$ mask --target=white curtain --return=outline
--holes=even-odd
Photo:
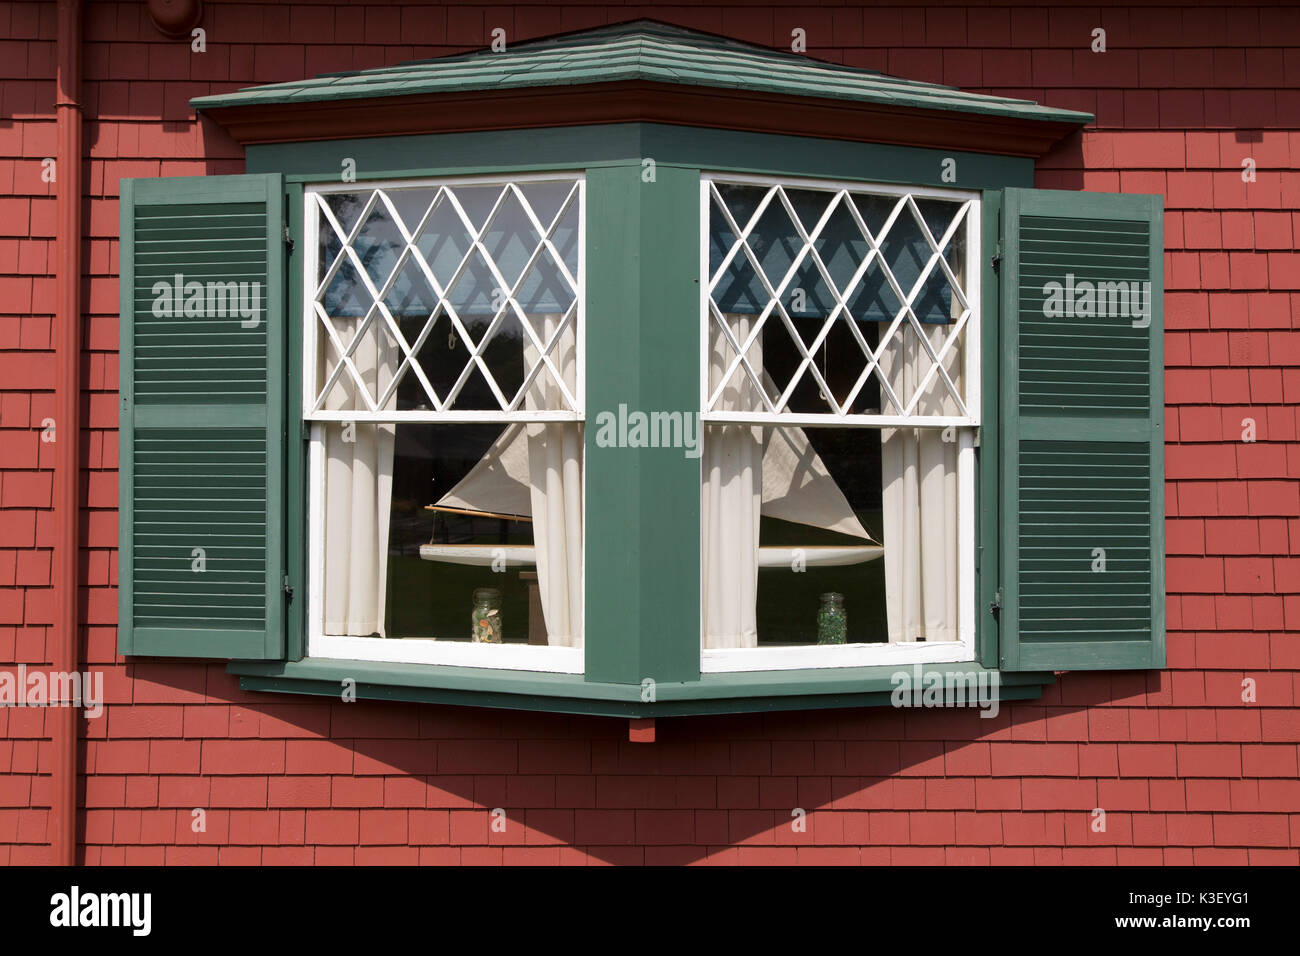
[[[539,589],[549,645],[578,646],[582,644],[583,597],[582,590],[582,428],[576,423],[531,423],[526,426],[531,507]],[[558,410],[566,407],[562,393],[545,363],[524,396],[526,410]],[[569,321],[549,355],[571,394],[576,384],[576,338],[573,321]],[[534,329],[544,345],[550,340],[562,318],[558,314],[532,316]],[[540,354],[525,336],[524,369],[530,369]]]
[[[882,429],[883,536],[889,642],[948,641],[958,638],[958,602],[957,441],[944,441],[941,429]],[[881,355],[880,368],[896,395],[906,406],[932,363],[914,329],[904,324]],[[953,415],[959,411],[937,371],[916,408],[914,414]],[[943,360],[943,367],[958,389],[962,391],[962,348],[955,343]],[[951,326],[926,325],[927,338],[937,355]],[[889,404],[882,391],[882,409]]]
[[[703,441],[702,545],[704,622],[704,648],[757,647],[756,617],[763,449],[761,428],[742,425],[709,425]],[[716,406],[716,410],[760,410],[763,406],[755,384],[742,366],[729,380]],[[736,353],[719,329],[713,326],[713,340],[710,352],[709,393],[717,389]],[[728,314],[726,318],[735,340],[743,345],[755,317]],[[756,341],[746,355],[756,372],[762,372],[761,341]]]
[[[324,630],[328,635],[385,636],[385,612],[395,427],[391,424],[329,422],[324,425],[325,487],[324,518],[325,555],[324,592]],[[396,346],[378,328],[383,319],[377,316],[351,358],[375,401],[397,371]],[[324,407],[330,411],[364,410],[368,407],[350,373],[345,370],[328,396]],[[349,343],[361,319],[335,320],[342,340]]]

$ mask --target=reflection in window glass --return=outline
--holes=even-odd
[[[720,374],[709,396],[708,411],[849,415],[938,414],[931,409],[951,398],[963,415],[965,394],[953,375],[963,358],[965,324],[970,312],[964,280],[969,202],[908,195],[885,195],[843,190],[712,183],[708,216],[709,322]],[[903,389],[882,382],[883,366],[891,360],[915,366],[917,377]],[[743,379],[753,385],[740,406],[720,398],[718,388],[738,389]]]
[[[315,408],[329,410],[349,408],[412,410],[503,410],[520,406],[525,383],[537,363],[535,379],[544,385],[559,376],[567,399],[576,395],[575,367],[561,368],[557,357],[577,333],[580,204],[578,182],[564,180],[483,186],[401,187],[315,194],[318,206],[317,292],[314,307],[318,321]]]

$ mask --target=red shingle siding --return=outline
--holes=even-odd
[[[865,9],[737,4],[636,8],[613,4],[468,6],[206,3],[207,54],[157,35],[141,2],[89,2],[85,20],[86,190],[82,557],[86,663],[106,672],[107,714],[84,725],[84,834],[86,863],[1300,863],[1300,293],[1300,10],[1275,6],[1049,10],[1035,7]],[[1160,673],[1068,674],[1034,702],[1006,705],[994,721],[954,712],[843,711],[660,721],[655,745],[629,744],[621,721],[423,706],[336,702],[243,693],[220,664],[125,662],[115,655],[116,581],[117,194],[121,177],[241,172],[243,155],[218,128],[192,120],[188,97],[323,72],[375,66],[482,45],[496,26],[514,40],[644,15],[782,46],[802,26],[815,56],[1096,113],[1098,125],[1039,164],[1038,186],[1166,194],[1168,669]],[[52,448],[40,436],[52,409],[53,187],[42,180],[42,160],[53,155],[54,3],[0,3],[0,371],[0,663],[49,664]],[[45,861],[51,758],[45,710],[0,708],[0,863]],[[1107,54],[1089,52],[1093,28],[1107,29]],[[1242,703],[1245,679],[1255,682],[1255,703]],[[1105,832],[1092,829],[1096,807],[1106,810]],[[791,827],[795,807],[807,811],[802,832]],[[1246,158],[1256,164],[1255,182],[1241,180]]]

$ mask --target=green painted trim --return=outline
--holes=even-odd
[[[122,652],[130,655],[187,658],[266,659],[267,631],[205,628],[168,628],[138,627],[133,629],[131,650]]]
[[[885,692],[875,693],[774,698],[732,698],[709,702],[683,701],[652,705],[618,701],[594,701],[582,698],[546,697],[516,694],[493,694],[377,684],[358,683],[355,688],[356,699],[392,701],[590,716],[603,716],[622,719],[666,718],[835,709],[855,709],[891,706],[891,695]],[[315,695],[338,698],[341,690],[337,684],[277,678],[240,677],[241,690]],[[1003,687],[1000,692],[1000,703],[1039,699],[1045,685],[1035,684],[1022,687]]]
[[[1019,327],[1018,316],[1020,209],[1019,200],[1026,191],[1017,189],[1005,191],[1001,213],[1001,258],[999,271],[1002,326],[1001,335],[999,412],[1002,435],[1000,452],[1001,490],[1000,514],[1001,533],[1000,566],[1002,599],[999,620],[1000,644],[998,665],[1014,672],[1021,669],[1018,629],[1019,592],[1017,546],[1019,535],[1019,451],[1020,417],[1017,384],[1019,380]]]
[[[654,182],[646,182],[639,168],[622,172],[634,181],[640,205],[639,256],[641,273],[638,301],[639,324],[634,359],[638,365],[638,390],[628,407],[693,415],[700,410],[701,333],[700,326],[700,172],[695,169],[656,167]],[[640,592],[640,679],[697,681],[700,676],[701,632],[701,457],[688,457],[685,448],[643,448],[639,449],[597,449],[596,454],[626,455],[639,476],[639,547],[635,556]],[[589,405],[589,422],[595,410],[618,411],[618,403]]]
[[[653,702],[644,699],[640,686],[594,681],[576,675],[350,661],[310,659],[299,662],[232,662],[226,670],[239,676],[242,689],[341,697],[344,679],[354,681],[358,698],[408,701],[622,717],[656,717],[891,705],[896,673],[916,674],[912,667],[853,668],[842,671],[768,672],[747,674],[705,675],[698,682],[658,682]],[[1051,673],[1001,674],[1000,701],[1037,698],[1054,677]],[[925,665],[921,670],[922,680],[933,679],[927,675],[972,674],[987,670],[974,663]]]
[[[267,571],[275,574],[267,582],[267,629],[265,635],[264,658],[271,659],[283,657],[285,651],[286,605],[283,581],[286,573],[284,516],[285,508],[285,471],[284,467],[286,335],[287,318],[285,314],[287,266],[286,259],[284,192],[283,177],[277,174],[269,174],[264,185],[267,208],[267,383],[267,499],[268,528]],[[271,516],[278,516],[279,522],[271,522]]]
[[[260,203],[268,200],[268,181],[264,176],[242,175],[142,178],[133,179],[131,193],[134,206],[221,203]]]
[[[640,370],[635,344],[640,329],[640,217],[642,212],[639,174],[626,167],[591,169],[586,175],[585,270],[584,358],[586,373],[584,447],[585,516],[584,521],[584,664],[586,680],[594,684],[613,682],[638,685],[642,677],[640,627],[645,615],[639,581],[640,513],[628,503],[641,500],[642,484],[635,450],[597,447],[597,413],[625,402],[637,408]]]
[[[1149,254],[1151,263],[1150,348],[1150,369],[1151,395],[1150,412],[1152,536],[1152,660],[1149,666],[1163,668],[1167,664],[1166,651],[1165,507],[1164,354],[1164,288],[1163,273],[1164,240],[1163,231],[1164,197],[1158,194],[1146,196],[1150,228]]]
[[[617,417],[621,406],[647,413],[661,411],[694,415],[699,406],[699,343],[700,179],[698,170],[656,165],[651,182],[639,164],[588,172],[587,453],[586,666],[589,679],[630,683],[698,680],[700,655],[700,461],[677,448],[601,448],[596,442],[601,414]]]
[[[1106,670],[1163,668],[1163,656],[1153,662],[1151,642],[1146,640],[1124,641],[1100,641],[1084,640],[1027,644],[1021,647],[1018,659],[1020,667],[1027,670],[1065,669],[1072,670]]]
[[[1066,216],[1073,218],[1150,220],[1152,214],[1163,215],[1163,196],[1148,194],[1125,194],[1043,189],[1022,189],[1008,194],[1006,200],[1015,202],[1019,216]]]
[[[554,128],[329,140],[316,142],[251,145],[245,148],[248,171],[279,171],[293,181],[301,177],[318,182],[340,182],[344,159],[354,159],[357,180],[423,176],[494,175],[516,171],[580,170],[597,164],[641,159],[640,123]]]
[[[973,190],[1019,185],[1030,186],[1033,181],[1033,159],[949,149],[936,149],[816,139],[798,136],[694,128],[661,124],[643,124],[643,156],[655,158],[657,163],[665,161],[693,165],[708,172],[726,172]],[[955,159],[956,181],[944,182],[942,163],[947,159]]]
[[[135,373],[134,296],[135,280],[134,257],[129,251],[134,249],[134,215],[137,179],[121,179],[119,209],[119,358],[118,505],[119,546],[118,553],[118,652],[127,656],[135,651],[133,588],[134,572],[134,421],[134,383]]]
[[[286,503],[284,517],[288,582],[293,594],[287,605],[285,655],[288,660],[301,660],[307,653],[307,613],[308,592],[306,575],[307,559],[307,478],[308,434],[302,410],[303,338],[303,293],[304,235],[303,188],[301,184],[289,184],[286,189],[287,224],[292,245],[286,254],[287,310],[285,319],[287,348],[287,373],[284,377],[286,397],[285,442]]]
[[[248,146],[246,164],[250,172],[282,172],[290,182],[339,182],[344,159],[355,160],[357,182],[434,176],[493,175],[521,172],[592,170],[611,165],[639,165],[648,157],[660,168],[673,165],[710,171],[942,187],[976,190],[1033,185],[1032,159],[971,152],[821,140],[795,136],[706,129],[649,123],[629,123],[540,129],[370,138]],[[947,157],[956,160],[956,182],[943,182],[941,164]],[[527,155],[527,163],[502,163],[502,156]]]
[[[695,680],[699,674],[699,460],[686,458],[682,449],[601,447],[597,442],[602,414],[618,417],[619,409],[695,413],[699,400],[698,272],[699,268],[699,171],[658,167],[653,182],[645,182],[640,165],[592,169],[587,176],[585,480],[586,484],[585,665],[588,680],[640,685],[643,680]]]
[[[1000,223],[1002,200],[1000,191],[988,190],[981,196],[981,350],[982,412],[977,493],[978,507],[977,605],[976,609],[978,656],[984,666],[994,668],[998,663],[999,619],[992,611],[1000,582],[1000,461],[999,450],[1001,438],[999,388],[1000,355],[999,340],[1003,322],[1000,310],[1000,274],[991,264],[1000,251]]]

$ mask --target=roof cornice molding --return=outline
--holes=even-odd
[[[245,145],[385,136],[645,122],[1036,157],[1094,117],[1089,114],[1042,106],[1032,101],[972,93],[941,85],[907,80],[650,21],[637,21],[525,42],[504,53],[481,51],[377,69],[342,73],[201,97],[190,101]]]
[[[244,145],[335,140],[374,137],[644,122],[1032,157],[1040,157],[1080,124],[803,97],[785,97],[737,89],[725,90],[632,81],[581,86],[532,88],[299,103],[228,106],[203,111]]]

